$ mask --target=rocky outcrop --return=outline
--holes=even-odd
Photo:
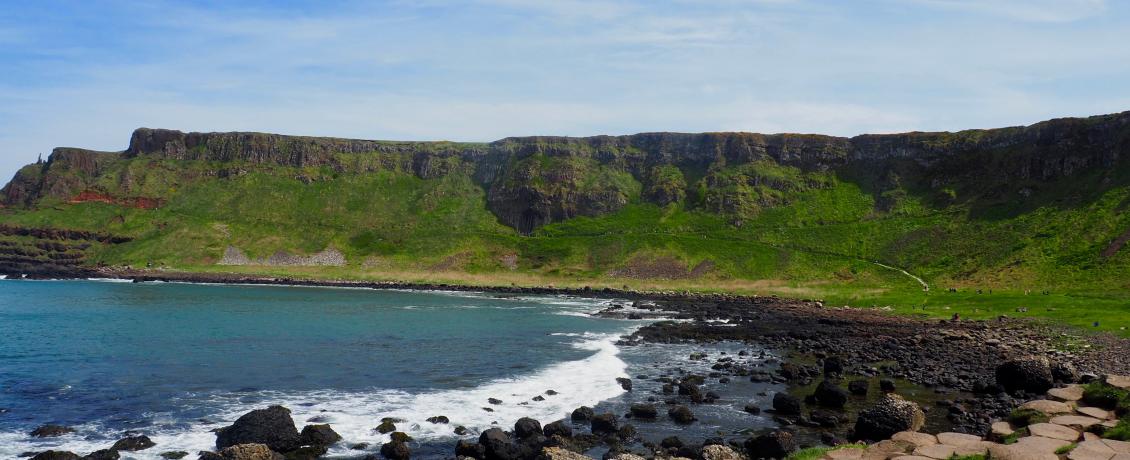
[[[906,400],[896,394],[888,394],[873,406],[860,412],[854,430],[855,437],[859,439],[876,440],[886,439],[898,432],[919,430],[925,424],[925,416],[922,410],[914,403]]]
[[[277,452],[286,452],[294,450],[301,446],[300,434],[295,426],[289,410],[281,406],[272,406],[268,408],[252,411],[240,417],[230,426],[221,429],[216,432],[216,447],[222,449],[243,444],[262,444]]]

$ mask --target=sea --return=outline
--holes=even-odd
[[[290,408],[298,429],[308,423],[328,423],[345,439],[330,450],[330,458],[357,458],[376,453],[389,436],[375,431],[382,418],[395,417],[397,429],[411,435],[414,458],[451,458],[456,438],[453,427],[466,426],[470,438],[493,426],[509,429],[519,417],[533,417],[544,424],[564,418],[582,404],[623,415],[632,399],[616,378],[635,378],[635,393],[660,395],[657,376],[709,372],[710,360],[690,361],[687,356],[700,351],[736,356],[745,344],[718,344],[705,351],[693,345],[617,346],[619,339],[651,321],[596,318],[591,313],[628,301],[560,296],[507,295],[483,292],[454,292],[149,282],[0,280],[0,459],[15,458],[26,451],[65,450],[82,455],[108,447],[127,434],[147,434],[157,445],[149,450],[121,453],[124,459],[159,459],[163,452],[185,451],[194,459],[198,451],[215,449],[214,429],[225,427],[247,411],[277,404]],[[699,421],[689,428],[660,422],[644,431],[657,438],[671,434],[703,438],[735,424],[753,430],[772,426],[772,420],[740,411],[746,401],[695,408]],[[776,388],[744,381],[725,385],[725,392],[767,402]],[[57,438],[35,439],[27,433],[48,422],[73,427],[77,432]],[[449,424],[432,424],[425,419],[443,415]],[[745,356],[761,357],[764,350],[753,350]]]

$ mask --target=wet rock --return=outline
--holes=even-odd
[[[547,447],[542,450],[541,455],[537,457],[540,460],[591,460],[590,458],[580,454],[558,447]]]
[[[753,403],[745,405],[743,410],[748,413],[755,415],[761,414],[761,408],[757,405]]]
[[[848,393],[843,389],[831,381],[826,379],[819,384],[816,389],[814,395],[818,404],[825,407],[835,408],[839,409],[844,407],[849,397]]]
[[[404,442],[406,443],[412,441],[412,438],[407,434],[403,432],[394,432],[390,434],[390,440],[397,442]]]
[[[488,398],[488,403],[492,405],[499,405],[503,403],[503,401],[499,399],[495,398]]]
[[[773,408],[778,414],[785,415],[798,415],[801,413],[802,403],[800,399],[796,397],[783,392],[777,392],[773,398]]]
[[[658,417],[658,410],[655,406],[650,404],[637,403],[631,405],[630,412],[633,417],[643,419],[654,419]]]
[[[796,443],[792,434],[785,431],[776,431],[765,434],[747,440],[744,445],[748,455],[752,458],[768,458],[781,459],[786,458],[789,454],[797,449]]]
[[[1078,382],[1080,379],[1080,375],[1076,367],[1072,363],[1064,361],[1051,362],[1051,370],[1053,378],[1056,382],[1071,384]]]
[[[289,409],[281,406],[272,406],[266,409],[254,410],[240,417],[230,426],[217,430],[216,447],[222,449],[243,444],[263,444],[271,450],[283,452],[294,450],[301,446],[300,435],[291,417]]]
[[[328,451],[328,446],[304,446],[292,451],[288,452],[283,456],[287,460],[315,460],[325,455]]]
[[[631,379],[627,378],[619,377],[621,378],[616,378],[617,383],[626,391],[632,391],[633,384]]]
[[[461,436],[465,435],[469,433],[469,430],[465,427],[461,425],[454,427],[453,433],[457,435]]]
[[[824,359],[823,364],[823,372],[825,376],[836,376],[841,375],[844,371],[844,364],[842,359],[838,357],[829,357]]]
[[[434,416],[426,419],[429,423],[436,424],[448,424],[450,421],[448,417],[444,416]]]
[[[83,460],[120,460],[120,455],[117,450],[109,449],[103,449],[91,453],[83,457]]]
[[[138,436],[130,436],[117,441],[111,448],[112,450],[121,451],[139,451],[153,447],[157,445],[146,436],[142,435]]]
[[[385,420],[375,428],[375,431],[382,434],[387,434],[396,431],[397,429],[396,425],[390,420]]]
[[[614,434],[619,431],[619,423],[616,414],[606,413],[593,416],[591,420],[591,430],[594,435],[605,435]]]
[[[690,408],[684,405],[677,405],[668,410],[668,416],[673,419],[676,423],[683,424],[689,424],[696,420],[694,415]]]
[[[717,444],[710,445],[705,445],[702,449],[701,456],[702,460],[743,460],[746,458],[730,447],[728,446]]]
[[[380,450],[381,456],[389,460],[408,460],[410,457],[410,450],[408,446],[405,442],[397,441],[393,441],[388,443],[383,444]]]
[[[542,426],[538,421],[528,417],[523,417],[516,422],[514,428],[514,434],[519,438],[526,438],[533,435],[542,434]]]
[[[543,431],[544,436],[549,437],[560,436],[566,438],[571,438],[573,435],[573,431],[571,426],[563,421],[557,420],[559,421],[552,422],[544,426]]]
[[[71,452],[65,451],[57,451],[50,450],[36,454],[30,458],[32,460],[83,460],[80,456]]]
[[[594,410],[591,408],[586,406],[582,406],[574,410],[571,414],[571,420],[578,422],[587,422],[591,421],[595,414]]]
[[[886,439],[898,432],[919,430],[925,423],[925,415],[917,405],[894,394],[888,394],[871,407],[860,412],[855,425],[854,433],[856,438],[871,440],[881,440]]]
[[[1009,391],[1026,391],[1036,393],[1043,393],[1054,386],[1054,379],[1049,360],[1041,356],[1030,356],[1004,362],[997,366],[995,373],[997,382]]]
[[[455,451],[456,457],[470,457],[480,459],[485,459],[485,445],[467,440],[459,440],[456,445]]]
[[[261,443],[248,443],[230,446],[223,449],[219,452],[219,457],[228,460],[284,460],[283,456],[269,448],[269,446]]]
[[[342,437],[337,433],[327,424],[320,424],[316,425],[306,425],[300,433],[300,442],[305,445],[330,446],[342,440]]]
[[[896,387],[895,383],[891,380],[887,379],[882,379],[879,381],[880,389],[885,393],[892,393],[896,391]]]
[[[47,424],[39,427],[30,432],[30,436],[38,438],[57,437],[76,432],[73,428],[59,425]]]
[[[189,453],[185,451],[170,451],[159,454],[160,457],[167,460],[179,460],[188,456]]]

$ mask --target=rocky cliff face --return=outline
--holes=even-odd
[[[764,175],[757,169],[772,164],[805,173],[855,171],[882,187],[894,186],[899,180],[915,182],[917,187],[937,189],[962,184],[993,182],[995,187],[1019,188],[1091,172],[1109,171],[1124,166],[1130,147],[1130,113],[1042,122],[1031,126],[952,133],[911,133],[847,138],[817,135],[730,133],[647,133],[623,136],[506,138],[489,144],[437,142],[395,142],[292,136],[257,133],[196,133],[144,128],[135,131],[125,152],[112,153],[66,148],[55,149],[46,163],[26,166],[0,193],[6,206],[32,206],[44,198],[71,199],[94,184],[107,165],[114,161],[156,158],[237,164],[251,169],[259,165],[298,168],[327,168],[342,174],[361,173],[381,168],[408,171],[426,180],[457,172],[469,173],[487,191],[488,205],[501,221],[525,233],[548,223],[579,216],[593,216],[616,211],[637,197],[663,205],[684,199],[696,176],[707,189],[716,189],[713,198],[719,205],[706,207],[717,212],[732,212],[733,204],[764,200],[774,189],[821,185],[803,177],[791,182]],[[764,197],[746,197],[752,190]]]

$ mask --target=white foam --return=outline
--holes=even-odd
[[[133,279],[113,278],[87,278],[86,281],[98,282],[117,283],[133,283]]]
[[[0,275],[0,280],[5,280],[7,279],[7,275]]]
[[[398,429],[421,441],[454,439],[453,428],[461,424],[476,433],[492,426],[493,422],[508,430],[519,417],[530,417],[546,423],[563,418],[573,409],[582,405],[593,405],[625,392],[614,379],[627,376],[627,364],[619,358],[620,351],[614,344],[619,334],[586,334],[572,346],[594,352],[585,359],[558,363],[522,377],[496,380],[477,387],[415,394],[400,391],[346,392],[329,390],[291,393],[265,392],[260,394],[262,402],[251,404],[240,401],[248,395],[215,395],[183,403],[215,408],[211,423],[196,422],[190,427],[144,430],[158,444],[155,448],[131,454],[131,458],[142,460],[158,460],[161,452],[180,450],[192,453],[213,448],[216,437],[209,430],[229,424],[241,415],[251,410],[278,403],[289,408],[299,428],[311,417],[322,416],[345,440],[329,453],[340,455],[355,453],[347,450],[350,445],[361,442],[371,443],[370,451],[376,449],[390,437],[372,431],[383,417],[393,417],[405,420],[396,424]],[[68,450],[82,454],[105,448],[114,443],[97,424],[75,426],[79,433],[49,440],[32,440],[23,433],[0,433],[0,458],[14,457],[23,451]],[[425,419],[439,415],[448,416],[451,424],[431,424]],[[488,397],[504,401],[497,405],[488,404]],[[156,419],[166,423],[172,421],[157,414]],[[544,394],[551,389],[559,393],[552,396]],[[535,396],[542,396],[544,401],[532,401]],[[483,411],[484,407],[492,408],[493,412]]]

